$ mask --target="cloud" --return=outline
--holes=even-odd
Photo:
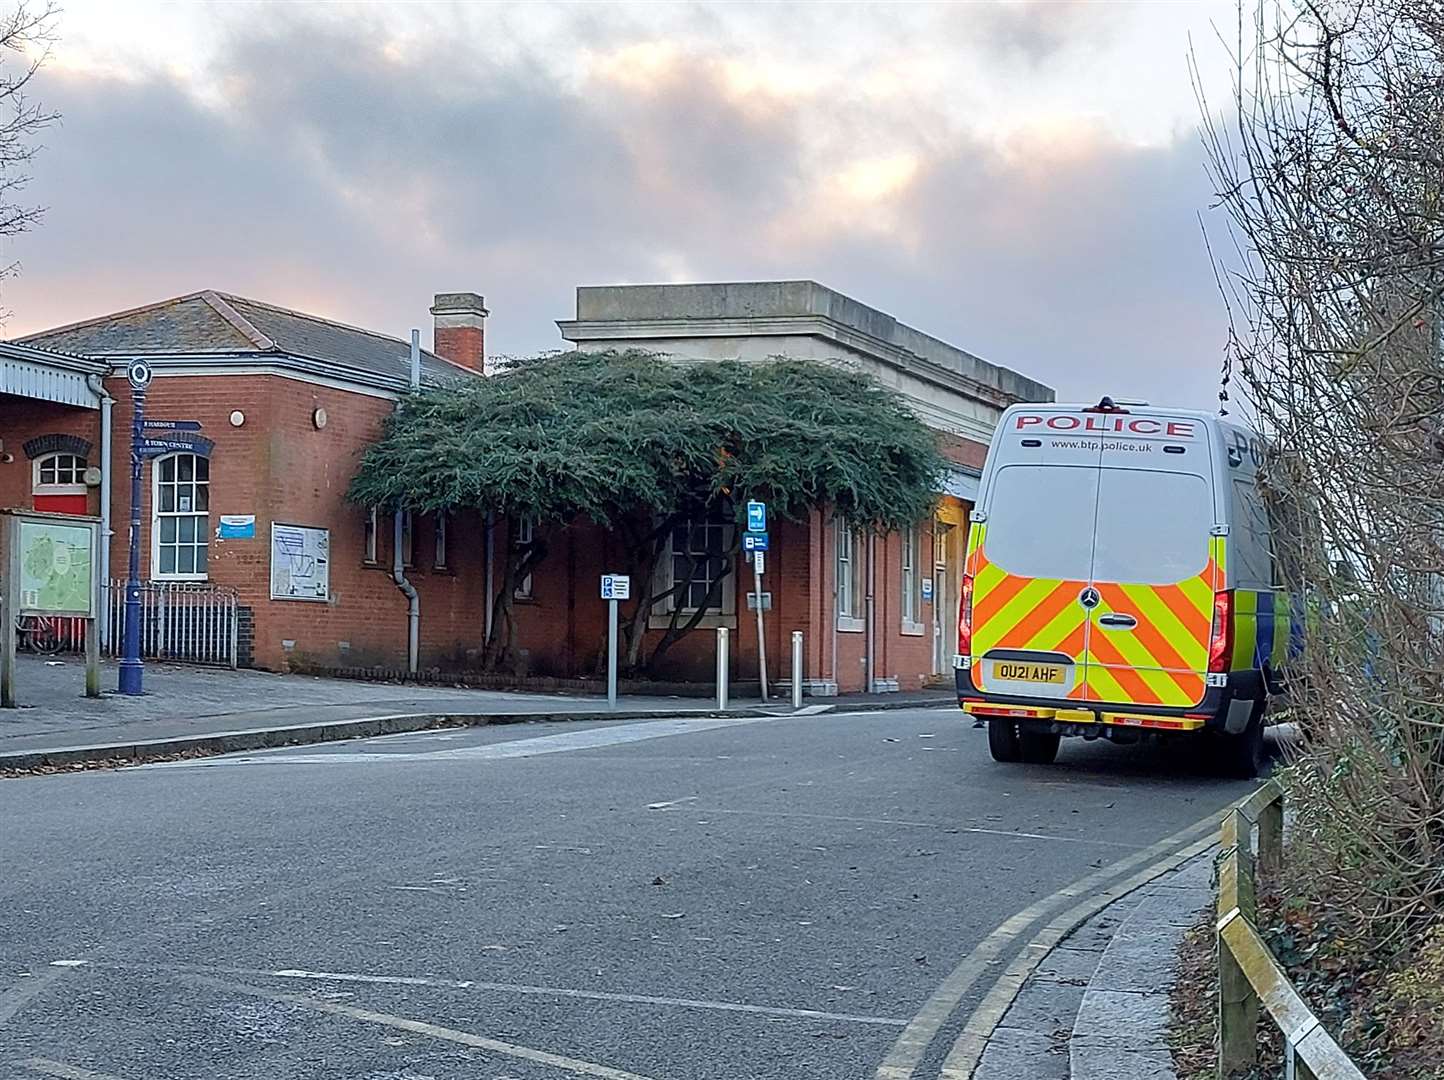
[[[520,11],[494,7],[500,42],[481,43],[445,9],[430,9],[424,24],[321,17],[311,9],[223,26],[199,68],[67,67],[46,73],[44,95],[66,115],[36,163],[34,191],[51,207],[43,226],[14,245],[24,275],[5,287],[13,334],[205,287],[228,289],[399,334],[424,321],[431,292],[470,289],[487,294],[493,348],[516,353],[561,346],[552,320],[569,317],[578,283],[811,277],[1076,397],[1109,393],[1208,406],[1223,332],[1195,216],[1209,195],[1193,139],[1138,144],[1107,125],[1044,109],[1006,128],[960,120],[956,97],[899,77],[898,55],[883,47],[868,61],[851,37],[836,38],[837,64],[816,64],[801,44],[831,32],[813,9],[764,9],[788,56],[726,8],[615,11],[576,6],[563,24],[523,25]],[[1108,45],[1117,26],[1080,10],[1014,4],[986,11],[959,29],[945,8],[931,17],[937,55],[992,56],[996,71],[1017,73]],[[903,39],[898,27],[874,20],[877,43]]]

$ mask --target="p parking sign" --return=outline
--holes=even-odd
[[[628,600],[630,596],[630,578],[625,575],[606,574],[601,577],[601,590],[600,595],[603,600]]]

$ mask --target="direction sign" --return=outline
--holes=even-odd
[[[769,551],[769,534],[765,532],[746,532],[743,538],[743,547],[745,551]]]
[[[208,447],[212,444],[210,440],[198,432],[186,430],[152,429],[148,427],[141,433],[144,440],[173,442],[185,444],[183,448],[193,450],[199,447]]]
[[[627,600],[630,596],[630,578],[625,575],[606,574],[601,576],[601,598],[605,600]]]
[[[756,533],[765,532],[767,527],[766,505],[762,502],[753,500],[747,503],[747,531]]]
[[[136,444],[137,451],[143,456],[156,456],[178,451],[183,452],[193,452],[196,448],[196,443],[185,440],[165,437],[167,438],[148,438],[140,440]]]
[[[167,430],[178,432],[199,432],[202,428],[201,422],[194,420],[172,420],[150,419],[143,419],[142,428],[147,429]]]

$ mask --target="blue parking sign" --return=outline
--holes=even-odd
[[[769,551],[769,534],[765,532],[746,532],[744,536],[743,547],[745,551]]]

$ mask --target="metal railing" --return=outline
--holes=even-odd
[[[141,653],[143,658],[191,663],[238,667],[240,607],[236,590],[205,582],[170,582],[148,581],[141,584]],[[106,655],[118,656],[122,648],[125,601],[125,581],[111,581],[105,591],[105,625],[101,647]]]
[[[1364,1080],[1363,1074],[1326,1031],[1288,979],[1256,928],[1256,862],[1268,870],[1278,870],[1283,858],[1283,790],[1272,779],[1251,796],[1231,808],[1222,823],[1216,933],[1219,974],[1218,1013],[1218,1076],[1223,1080],[1257,1065],[1259,1013],[1261,1005],[1284,1036],[1285,1074],[1288,1080]],[[1257,860],[1253,840],[1255,826],[1258,831]]]

